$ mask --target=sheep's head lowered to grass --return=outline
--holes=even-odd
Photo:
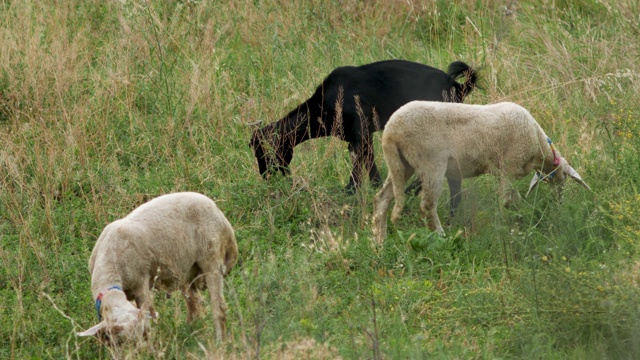
[[[96,308],[100,322],[96,325],[83,332],[77,333],[78,336],[96,336],[102,341],[109,344],[114,344],[124,341],[133,341],[141,339],[146,335],[151,317],[151,312],[145,309],[138,309],[132,303],[128,301],[125,294],[119,288],[115,286],[99,294],[96,300]]]
[[[276,123],[268,125],[261,129],[256,129],[253,134],[250,142],[250,146],[253,150],[258,163],[259,171],[265,180],[279,172],[283,175],[290,174],[289,165],[293,156],[293,143],[285,141],[284,137],[280,136],[277,129]],[[262,122],[258,122],[253,125],[259,125]]]
[[[547,141],[552,151],[553,157],[553,169],[547,173],[543,173],[542,171],[536,171],[530,183],[529,188],[525,196],[526,197],[542,180],[558,187],[558,191],[562,192],[562,186],[567,178],[572,178],[589,190],[591,189],[583,180],[579,173],[572,167],[569,164],[559,153],[555,148],[551,140],[547,137]]]

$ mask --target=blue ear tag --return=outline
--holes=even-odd
[[[100,314],[101,302],[102,298],[104,294],[102,293],[100,293],[96,299],[95,304],[95,309],[96,309],[99,321],[102,321],[101,312]],[[107,291],[113,290],[117,290],[122,291],[121,287],[117,286],[113,286],[107,289]]]
[[[102,292],[98,297],[95,302],[95,309],[96,309],[99,321],[102,321],[102,319],[100,311],[101,304]]]

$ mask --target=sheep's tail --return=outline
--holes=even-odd
[[[458,85],[458,101],[463,102],[465,97],[476,87],[479,79],[478,71],[467,64],[461,61],[453,61],[448,67],[447,73],[455,80],[461,77],[464,77],[464,83]]]
[[[405,186],[406,182],[414,172],[413,168],[409,163],[398,145],[395,141],[383,141],[383,149],[385,160],[387,164],[389,173],[388,177],[392,180],[393,197],[395,200],[395,204],[393,209],[391,218],[393,223],[400,218],[404,206],[405,196]]]
[[[227,230],[226,239],[226,243],[223,247],[224,254],[225,272],[225,276],[229,273],[236,263],[238,259],[238,248],[236,240],[234,230],[229,223]]]

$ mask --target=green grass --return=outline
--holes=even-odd
[[[312,358],[412,358],[627,359],[639,357],[640,235],[639,207],[640,167],[640,56],[637,1],[396,1],[91,1],[37,2],[26,0],[0,3],[0,358]],[[262,181],[248,143],[252,129],[245,124],[259,120],[274,121],[305,100],[335,66],[361,64],[389,58],[403,58],[444,68],[459,59],[479,67],[483,86],[466,100],[472,104],[511,100],[527,107],[594,191],[590,192],[570,182],[560,203],[550,187],[542,187],[512,210],[501,208],[494,177],[465,180],[462,210],[441,239],[427,231],[418,213],[418,199],[409,198],[403,219],[390,229],[383,249],[372,246],[371,217],[374,189],[367,186],[351,197],[342,192],[351,167],[346,144],[334,139],[313,140],[296,148],[291,177]],[[226,281],[229,340],[217,345],[211,315],[188,325],[182,297],[155,296],[160,317],[146,343],[118,348],[103,347],[93,338],[76,338],[75,333],[96,323],[87,262],[102,227],[156,195],[185,190],[201,192],[215,199],[236,230],[241,259]],[[443,194],[439,211],[444,221],[449,207]],[[378,166],[387,173],[376,137]],[[524,195],[529,178],[513,184]]]

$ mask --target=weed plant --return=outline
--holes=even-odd
[[[390,359],[413,358],[629,359],[640,357],[639,295],[640,251],[640,153],[640,47],[637,23],[640,10],[637,0],[488,1],[388,0],[234,1],[60,1],[8,0],[0,4],[0,358],[145,358]],[[416,198],[409,198],[405,215],[390,231],[383,248],[374,247],[370,225],[374,189],[367,184],[355,196],[343,193],[351,165],[346,144],[334,138],[312,140],[296,147],[291,176],[262,180],[248,144],[252,130],[246,123],[275,121],[310,96],[317,85],[336,66],[361,64],[389,58],[409,59],[445,69],[455,59],[479,67],[483,86],[468,97],[468,103],[514,101],[528,108],[593,191],[568,183],[560,202],[549,187],[542,186],[512,209],[501,208],[494,177],[465,180],[460,215],[450,221],[445,239],[426,231]],[[228,311],[228,341],[215,343],[211,314],[188,325],[183,299],[156,294],[156,306],[161,316],[145,343],[113,348],[103,347],[94,339],[74,336],[97,321],[90,293],[88,258],[102,228],[154,196],[175,191],[197,191],[213,197],[236,229],[241,260],[225,282]],[[375,146],[378,166],[386,173],[377,135]],[[530,179],[521,179],[512,185],[523,195]],[[439,211],[445,220],[449,203],[443,194]]]

